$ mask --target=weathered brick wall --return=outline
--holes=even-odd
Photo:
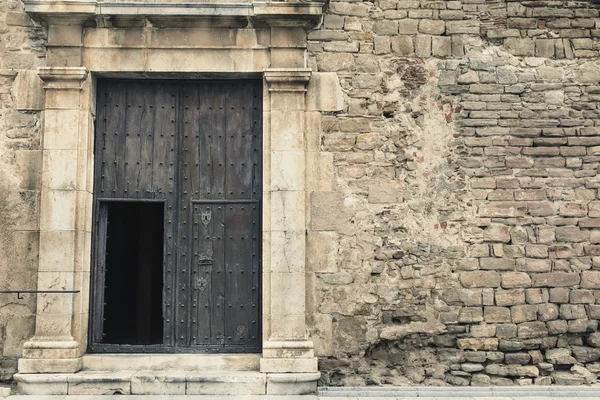
[[[40,131],[40,112],[24,110],[32,103],[27,98],[25,81],[32,76],[26,73],[33,70],[44,61],[44,31],[33,23],[22,11],[20,2],[16,0],[2,0],[0,4],[0,289],[35,289],[37,284],[38,225],[39,177],[41,170]],[[16,370],[17,359],[22,353],[22,343],[33,335],[35,304],[35,297],[30,295],[21,300],[17,299],[16,295],[0,294],[0,380],[9,379]],[[22,89],[19,97],[19,84]]]
[[[321,28],[309,35],[310,66],[316,71],[337,71],[345,95],[346,111],[335,115],[321,115],[322,151],[333,153],[335,186],[331,193],[312,193],[309,237],[309,287],[312,331],[319,355],[324,385],[398,384],[453,385],[580,384],[596,382],[600,369],[600,282],[599,119],[600,68],[596,5],[582,1],[392,1],[370,2],[332,2]]]

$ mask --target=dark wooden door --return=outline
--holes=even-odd
[[[242,80],[218,81],[195,81],[101,80],[98,84],[94,189],[96,217],[92,308],[93,320],[89,347],[93,351],[238,352],[259,352],[261,343],[260,278],[262,163],[262,90],[260,81]],[[154,344],[107,343],[104,323],[111,286],[106,277],[106,204],[115,201],[163,202],[164,206],[163,280],[162,299],[163,341]],[[126,286],[112,283],[116,290]]]

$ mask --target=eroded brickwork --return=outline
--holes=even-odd
[[[39,177],[41,172],[40,129],[40,112],[27,110],[26,89],[19,100],[18,89],[19,83],[28,72],[43,63],[45,30],[34,24],[22,10],[20,2],[14,0],[0,1],[0,289],[36,289],[37,261],[39,236],[38,231]],[[22,355],[22,343],[33,335],[35,304],[35,297],[30,295],[18,300],[15,295],[0,294],[0,380],[9,379],[16,370],[17,358]]]
[[[332,2],[321,29],[309,34],[310,66],[316,71],[337,71],[345,94],[346,110],[340,114],[322,116],[322,151],[333,153],[335,182],[333,191],[312,193],[309,240],[311,319],[325,385],[397,384],[402,385],[479,385],[576,384],[595,383],[600,372],[600,335],[597,331],[600,312],[600,208],[597,177],[600,145],[598,35],[598,6],[582,1],[384,1],[368,2]]]

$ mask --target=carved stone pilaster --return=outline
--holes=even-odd
[[[85,298],[87,292],[82,283],[87,253],[83,244],[90,229],[84,221],[91,208],[91,195],[87,190],[87,171],[91,168],[88,145],[89,128],[86,115],[84,95],[88,72],[85,68],[45,68],[38,70],[46,91],[42,147],[43,151],[43,162],[40,219],[40,248],[37,290],[70,291],[79,291],[79,293],[55,293],[37,294],[36,335],[24,345],[23,358],[19,360],[19,372],[24,373],[42,372],[46,373],[75,372],[81,368],[81,355],[86,342],[81,325],[82,313],[88,313]]]
[[[261,360],[261,372],[282,373],[281,379],[287,379],[285,374],[296,373],[312,374],[306,381],[310,386],[313,378],[318,378],[317,369],[317,360],[314,356],[313,345],[308,336],[306,322],[305,262],[306,211],[305,136],[306,90],[311,74],[310,69],[271,69],[265,72],[265,76],[270,94],[270,119],[271,135],[270,168],[269,175],[271,179],[270,185],[271,221],[270,231],[271,237],[269,252],[271,261],[269,310],[271,318],[267,341],[263,344],[263,356]],[[281,254],[293,254],[293,257],[280,257]]]

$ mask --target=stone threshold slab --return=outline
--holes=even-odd
[[[455,399],[459,398],[478,399],[490,398],[501,399],[520,398],[524,397],[534,399],[559,398],[600,399],[600,385],[593,385],[584,387],[560,386],[534,386],[512,387],[318,387],[318,394],[320,399],[335,398],[398,398],[405,399],[409,398],[430,399]]]
[[[168,354],[87,354],[82,357],[83,365],[83,370],[98,371],[149,370],[156,370],[163,371],[167,370],[204,371],[259,371],[259,366],[260,354],[204,354],[200,355],[192,354],[178,354],[174,355]]]

